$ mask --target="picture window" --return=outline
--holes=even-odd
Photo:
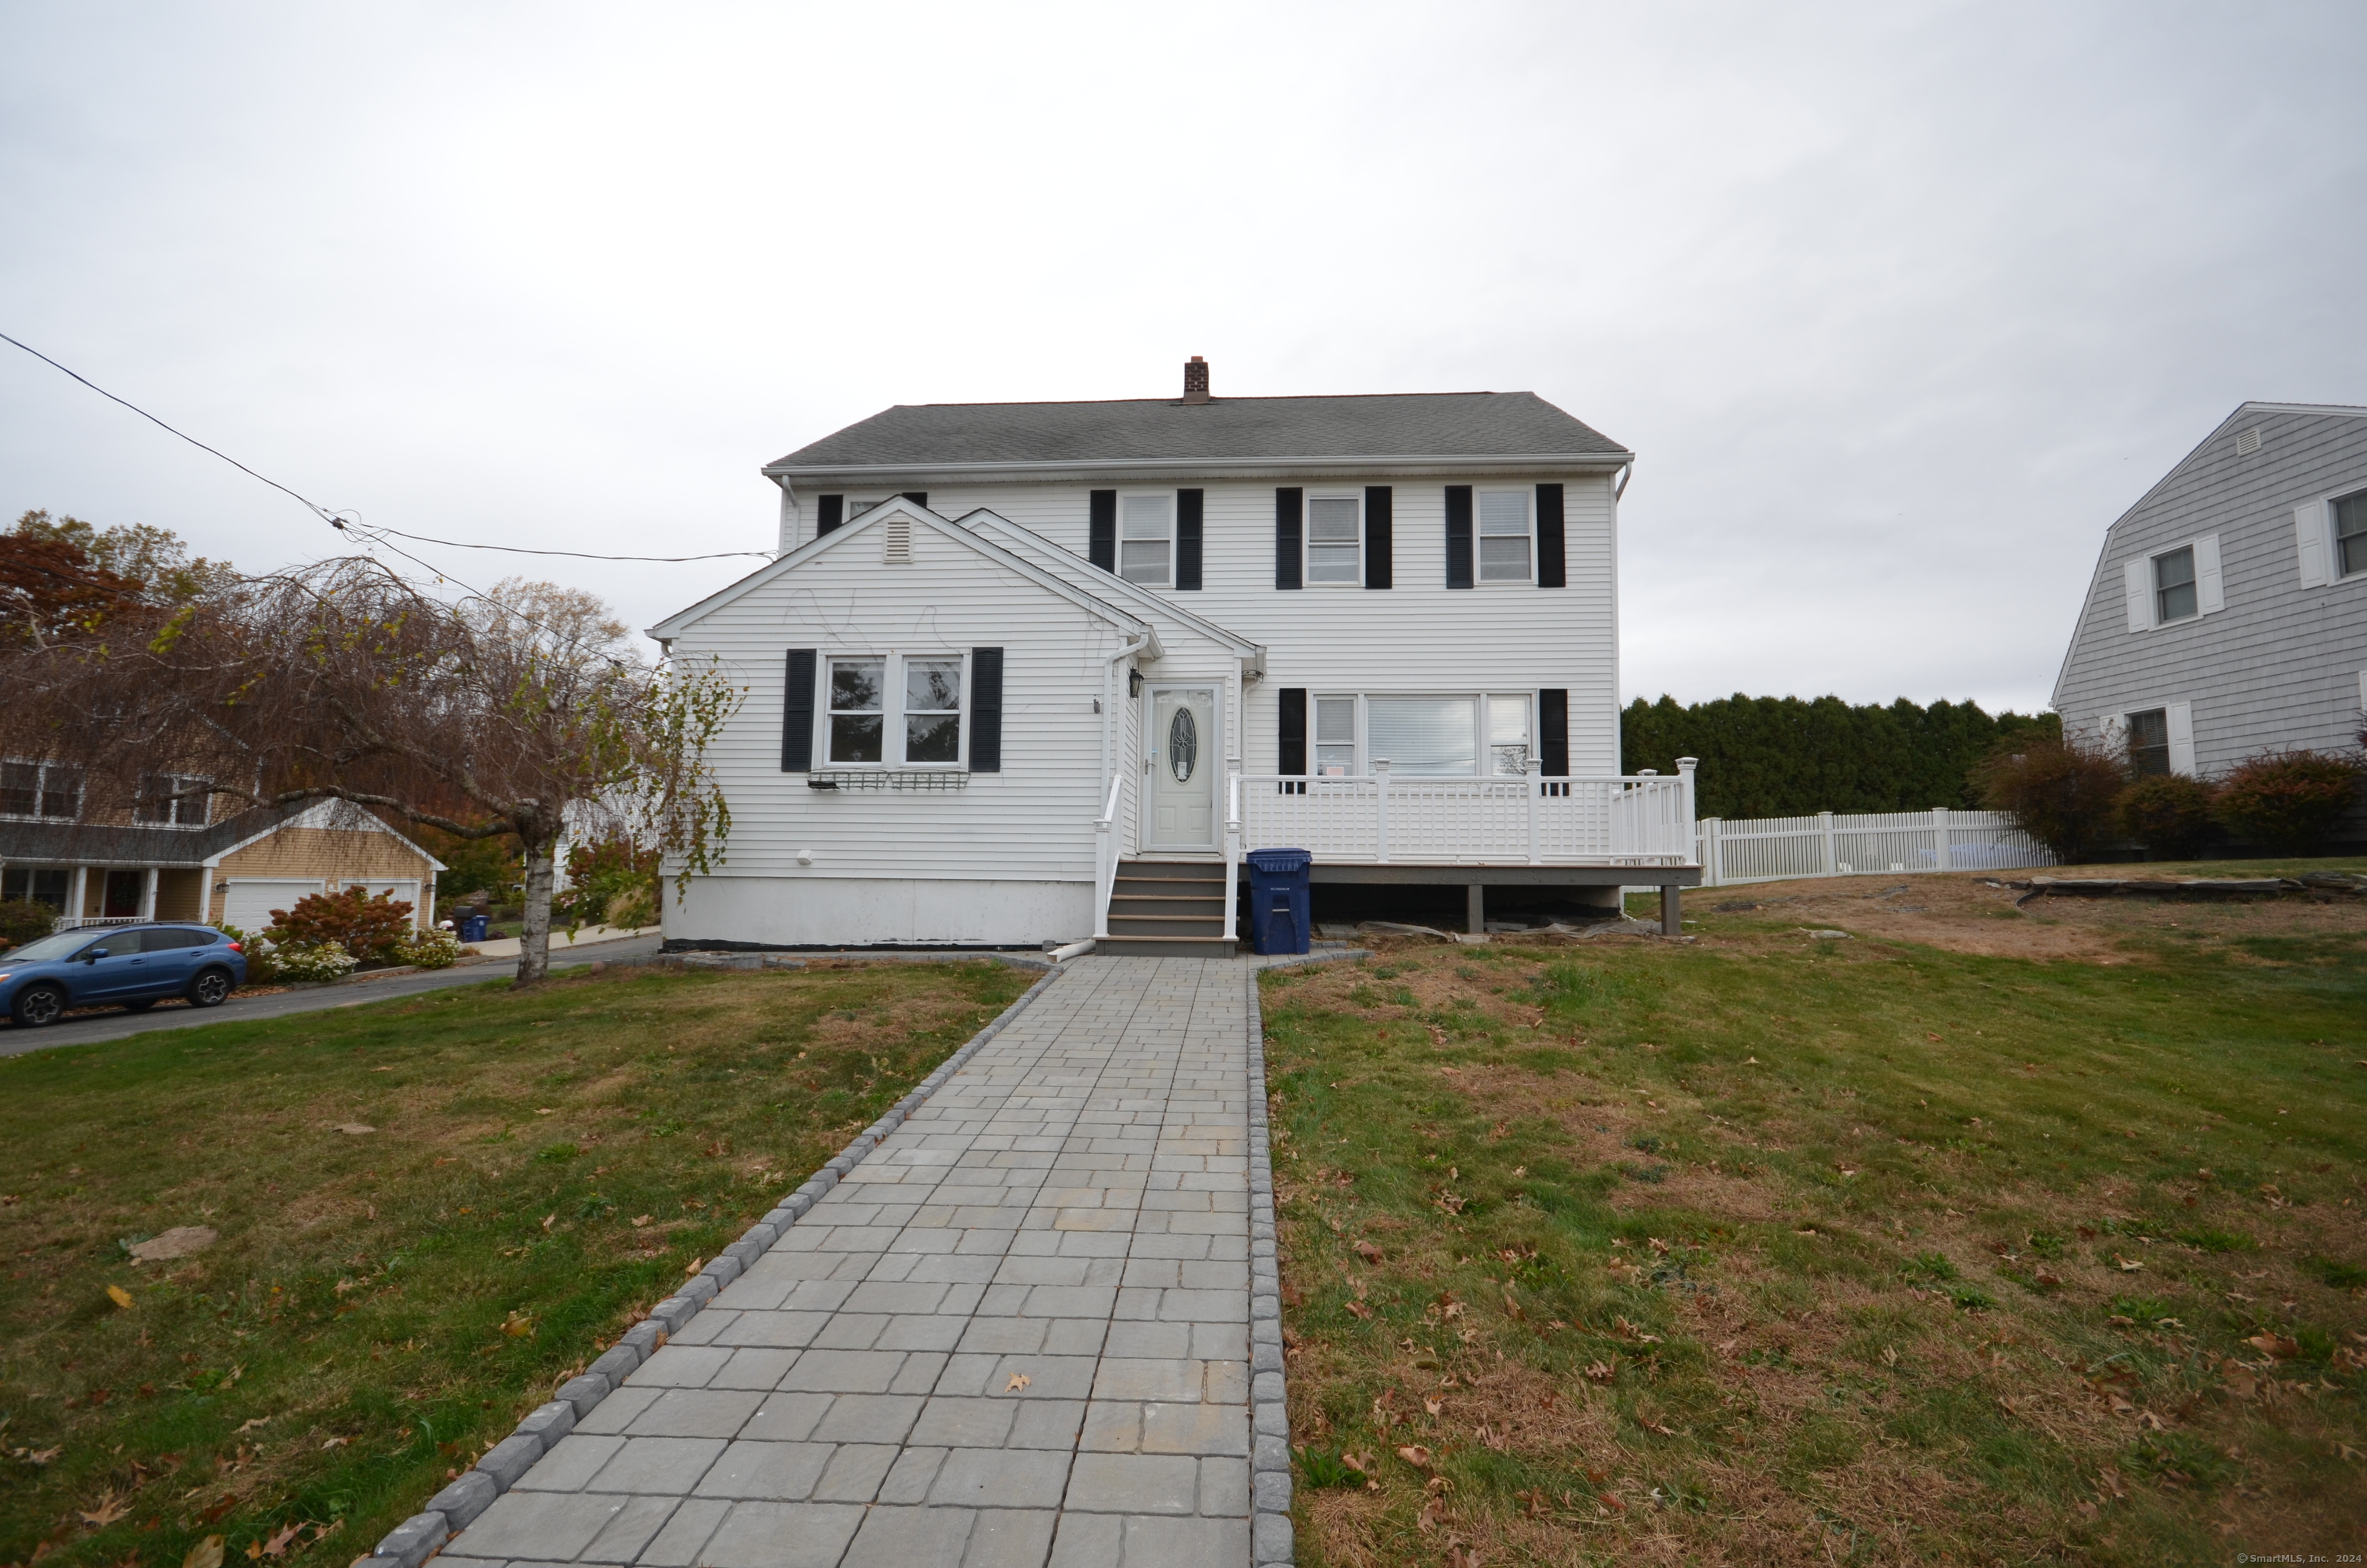
[[[1319,695],[1313,699],[1313,773],[1319,778],[1371,776],[1377,759],[1388,760],[1392,778],[1521,777],[1525,774],[1533,740],[1530,694],[1501,694]]]
[[[47,905],[61,915],[65,913],[71,884],[72,871],[62,868],[10,868],[0,873],[0,900],[10,902],[32,902]]]

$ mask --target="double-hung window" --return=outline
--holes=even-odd
[[[0,816],[56,820],[74,820],[80,816],[83,792],[82,776],[78,768],[54,763],[0,762]]]
[[[1127,582],[1164,588],[1173,583],[1174,494],[1171,492],[1124,495],[1120,499],[1119,575]]]
[[[1525,489],[1481,490],[1477,496],[1478,529],[1478,574],[1479,582],[1530,582],[1532,574],[1531,522],[1531,492]]]
[[[158,774],[146,777],[133,812],[136,821],[145,824],[200,827],[207,825],[210,812],[210,795],[204,791],[208,779],[195,777]]]
[[[0,873],[0,899],[11,902],[28,901],[45,904],[62,915],[65,912],[71,887],[72,872],[66,869],[11,867]]]
[[[2191,545],[2152,558],[2157,625],[2196,616],[2199,608],[2197,593],[2194,551]]]
[[[2332,506],[2335,517],[2335,562],[2337,577],[2345,577],[2367,573],[2367,491],[2357,494],[2337,499]]]
[[[1341,777],[1357,773],[1356,718],[1357,699],[1354,696],[1319,696],[1314,699],[1316,774],[1320,777]]]
[[[2170,742],[2167,710],[2157,709],[2130,713],[2126,716],[2128,756],[2133,771],[2141,777],[2166,776],[2171,772]]]
[[[1364,579],[1362,551],[1363,519],[1361,495],[1311,495],[1308,501],[1307,560],[1306,581],[1309,584],[1361,585]]]
[[[846,656],[829,659],[826,756],[829,766],[941,767],[959,764],[962,758],[962,706],[965,661],[958,654]]]

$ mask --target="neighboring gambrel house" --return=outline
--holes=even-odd
[[[719,660],[750,696],[710,753],[733,811],[728,862],[666,905],[669,939],[778,945],[1025,944],[1101,935],[1111,949],[1229,952],[1235,866],[1246,848],[1307,847],[1319,882],[1425,882],[1464,889],[1476,925],[1486,888],[1614,907],[1620,883],[1693,884],[1690,778],[1619,778],[1615,513],[1633,454],[1531,393],[1217,399],[1195,359],[1180,400],[893,407],[766,466],[783,495],[779,559],[651,631],[680,661]]]
[[[2367,698],[2367,408],[2247,402],[2112,526],[2056,687],[2054,703],[2070,732],[2124,747],[2140,771],[2209,776],[2271,748],[2345,749],[2356,743]]]

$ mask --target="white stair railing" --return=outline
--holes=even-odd
[[[1109,906],[1113,898],[1119,847],[1116,825],[1124,776],[1113,775],[1102,814],[1093,824],[1096,835],[1095,940],[1108,938]]]

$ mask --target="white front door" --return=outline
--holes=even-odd
[[[1210,850],[1216,848],[1217,788],[1223,755],[1217,725],[1216,689],[1210,687],[1153,687],[1144,750],[1148,765],[1144,849]]]

